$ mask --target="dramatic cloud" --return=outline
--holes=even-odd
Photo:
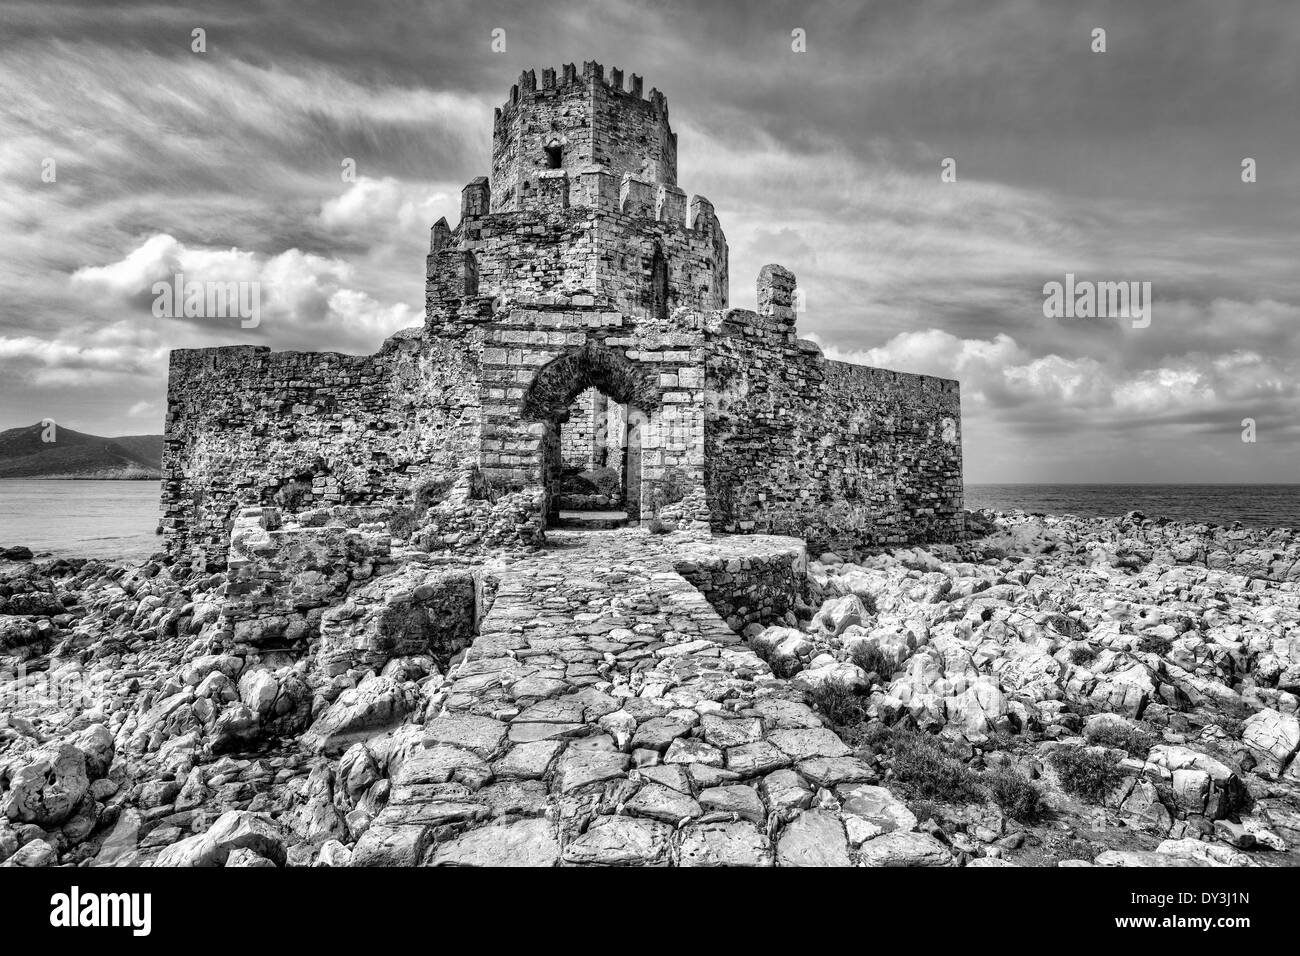
[[[490,167],[491,114],[522,70],[593,59],[640,75],[667,94],[679,140],[679,184],[714,201],[731,246],[732,304],[751,307],[758,268],[777,261],[796,271],[807,305],[798,326],[832,357],[961,379],[967,480],[1297,481],[1300,454],[1300,272],[1296,268],[1300,183],[1299,78],[1294,66],[1300,23],[1289,0],[1228,4],[1206,0],[1040,4],[1025,0],[778,4],[586,0],[525,6],[500,0],[314,4],[310,16],[261,0],[192,7],[97,0],[9,2],[0,39],[0,233],[7,255],[0,282],[0,428],[48,418],[104,435],[161,431],[168,350],[239,343],[366,353],[394,331],[420,322],[429,227],[441,215],[456,223],[461,186]],[[1071,274],[1088,280],[1151,282],[1152,324],[1044,318],[1043,284]],[[262,321],[154,317],[152,286],[181,272],[191,280],[257,283]],[[1091,52],[1091,29],[1107,29],[1107,53]],[[807,30],[808,53],[791,52],[792,28]],[[1258,443],[1240,442],[1244,418],[1257,421]],[[1258,183],[1241,182],[1243,158],[1257,161]],[[191,30],[206,29],[207,52],[191,51]],[[956,182],[940,181],[943,159],[956,160]],[[496,28],[506,31],[506,53],[489,47]]]

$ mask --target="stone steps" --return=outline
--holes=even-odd
[[[621,511],[573,511],[565,510],[560,512],[556,526],[561,528],[592,531],[601,530],[612,530],[626,527],[629,522],[627,514]]]

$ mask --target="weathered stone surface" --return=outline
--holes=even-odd
[[[761,789],[771,810],[804,810],[812,805],[813,791],[807,782],[795,769],[779,769],[765,776],[761,783]]]
[[[753,743],[742,745],[728,749],[726,753],[726,768],[739,774],[743,777],[764,774],[791,763],[791,757],[767,740],[761,740]]]
[[[349,865],[359,866],[409,867],[418,865],[421,861],[428,843],[429,828],[424,825],[385,826],[376,824],[369,827],[355,844]]]
[[[246,849],[281,866],[286,862],[283,829],[268,817],[247,811],[232,810],[219,817],[207,831],[165,848],[155,861],[156,866],[203,867],[224,866],[232,852],[238,849]]]
[[[622,865],[648,865],[666,862],[673,830],[671,826],[651,819],[623,816],[602,816],[592,822],[585,833],[569,842],[563,852],[564,861],[576,864]]]
[[[870,767],[857,758],[851,757],[814,757],[799,762],[796,768],[803,777],[820,787],[834,787],[844,783],[871,782],[876,781],[876,775]]]
[[[860,864],[864,866],[919,867],[953,866],[954,862],[951,853],[942,843],[929,834],[898,830],[866,841],[859,849]]]
[[[560,793],[568,793],[585,786],[625,776],[630,760],[628,756],[619,752],[585,751],[570,749],[561,757],[557,769],[557,782]]]
[[[1272,709],[1265,709],[1251,716],[1242,726],[1242,739],[1256,754],[1265,768],[1275,774],[1281,772],[1300,748],[1300,718],[1293,714],[1284,715]]]
[[[495,775],[502,778],[539,779],[545,775],[564,746],[563,742],[556,739],[517,744],[491,766]]]
[[[69,743],[43,746],[19,757],[10,768],[0,765],[0,783],[6,786],[0,794],[0,816],[7,815],[12,819],[50,829],[65,823],[90,787],[84,752]]]
[[[755,742],[761,739],[763,735],[762,720],[757,718],[727,718],[714,714],[706,714],[702,719],[705,740],[710,744],[721,749],[725,749]]]
[[[560,846],[552,823],[544,819],[523,819],[510,824],[483,827],[473,830],[437,847],[431,856],[431,864],[437,866],[475,866],[546,867],[558,865],[560,858]]]
[[[669,788],[657,783],[651,783],[641,788],[634,797],[625,804],[625,810],[633,814],[660,820],[673,825],[677,825],[685,820],[700,816],[702,812],[700,804],[683,792]]]
[[[470,714],[446,713],[427,723],[425,737],[430,744],[445,744],[470,751],[485,759],[490,758],[502,749],[508,732],[508,726],[500,721]]]
[[[361,683],[357,688],[344,691],[339,697],[312,725],[303,739],[305,746],[330,753],[342,751],[355,742],[373,736],[399,724],[415,708],[416,696],[413,688],[400,685],[388,678],[372,676]]]
[[[815,757],[835,758],[849,755],[852,750],[832,731],[826,728],[777,730],[768,735],[767,740],[793,759],[797,761]]]
[[[777,862],[783,866],[852,866],[848,853],[844,828],[839,819],[823,810],[806,810],[785,828],[777,842]]]
[[[702,824],[687,827],[683,834],[678,860],[680,866],[697,867],[730,866],[773,866],[773,858],[770,844],[765,834],[750,822]]]
[[[487,762],[477,754],[460,748],[445,745],[430,747],[421,747],[413,751],[402,764],[394,780],[397,785],[438,784],[452,781],[481,783],[491,776],[491,769]]]
[[[840,786],[838,794],[842,800],[841,809],[850,843],[856,846],[883,834],[914,829],[917,823],[915,815],[899,800],[884,787],[859,784]]]
[[[665,762],[671,764],[691,764],[700,763],[715,767],[722,767],[725,763],[725,757],[723,752],[705,741],[694,738],[677,738],[671,743],[664,757]]]
[[[720,811],[735,814],[762,826],[766,819],[766,812],[761,798],[753,787],[740,785],[709,788],[699,794],[699,805],[706,811]]]
[[[631,739],[631,747],[665,751],[678,738],[690,731],[690,724],[668,717],[656,717],[643,722],[637,728]]]

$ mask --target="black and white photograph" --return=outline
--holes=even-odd
[[[295,920],[267,923],[262,939],[332,939],[328,895],[365,910],[456,905],[495,886],[463,868],[563,867],[528,898],[672,888],[722,915],[781,891],[767,868],[837,868],[814,877],[912,920],[934,920],[934,894],[963,900],[994,886],[967,869],[992,868],[1005,897],[1061,892],[1076,900],[1005,924],[1119,938],[1172,928],[1229,947],[1286,918],[1284,869],[1300,865],[1300,12],[1294,0],[725,0],[212,0],[0,0],[0,860],[1,931],[175,944],[206,898],[278,897]],[[735,901],[719,887],[648,870],[727,867]],[[315,870],[258,877],[223,869]],[[815,886],[788,874],[793,899]]]

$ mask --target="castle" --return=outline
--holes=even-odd
[[[797,337],[795,276],[777,264],[762,267],[755,310],[729,308],[728,245],[712,203],[677,186],[677,142],[662,92],[643,94],[641,78],[589,63],[523,74],[494,118],[491,176],[476,178],[463,189],[459,224],[434,223],[427,261],[425,323],[394,335],[373,355],[287,351],[245,346],[171,352],[164,459],[163,526],[171,553],[200,566],[223,567],[235,517],[243,507],[274,502],[300,508],[344,506],[380,516],[458,490],[482,508],[532,511],[537,530],[555,520],[565,495],[560,485],[582,467],[617,486],[607,497],[634,522],[735,533],[778,533],[804,538],[812,547],[859,549],[896,543],[952,540],[961,533],[963,499],[958,382],[826,360],[815,344]]]

